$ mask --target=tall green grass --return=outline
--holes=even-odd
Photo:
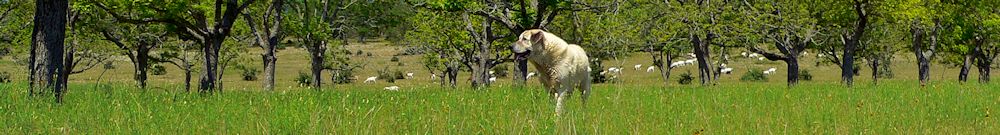
[[[102,86],[94,85],[72,85],[64,104],[55,104],[49,97],[28,97],[23,85],[0,85],[0,132],[7,134],[308,134],[392,134],[399,133],[422,134],[542,134],[565,133],[592,134],[682,134],[703,133],[726,134],[897,134],[999,134],[997,111],[1000,107],[1000,88],[995,85],[964,84],[943,82],[922,88],[911,82],[887,81],[877,86],[862,84],[849,89],[837,84],[806,82],[791,89],[784,85],[761,83],[736,83],[714,86],[672,86],[596,85],[588,105],[582,107],[577,94],[570,99],[566,113],[559,117],[553,115],[554,103],[540,88],[503,86],[479,90],[441,88],[432,86],[420,88],[404,88],[400,91],[387,91],[361,86],[322,91],[304,90],[265,92],[257,91],[227,91],[220,94],[207,95],[169,90],[139,90],[127,85]]]

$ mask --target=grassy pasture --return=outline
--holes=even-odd
[[[21,134],[256,134],[381,134],[400,133],[423,134],[513,134],[518,133],[541,134],[566,133],[593,134],[656,134],[660,133],[689,134],[701,133],[718,134],[746,133],[751,134],[890,134],[1000,134],[1000,121],[996,117],[1000,102],[1000,83],[954,82],[958,72],[956,68],[938,64],[932,68],[932,84],[925,87],[917,86],[914,59],[907,53],[899,54],[893,62],[895,77],[873,85],[867,68],[863,68],[852,89],[839,85],[839,69],[835,66],[814,64],[816,58],[807,56],[802,62],[802,69],[811,71],[815,79],[790,88],[784,84],[784,64],[739,58],[738,53],[729,65],[737,70],[731,75],[724,75],[717,86],[680,85],[671,79],[666,87],[658,75],[630,69],[635,64],[649,65],[649,57],[642,53],[625,58],[606,61],[606,66],[619,65],[626,68],[621,83],[595,85],[590,102],[583,108],[577,96],[571,97],[565,116],[554,117],[552,101],[542,91],[537,81],[532,80],[526,87],[512,86],[509,78],[504,78],[491,88],[476,91],[464,86],[454,89],[441,87],[430,81],[417,56],[400,56],[406,66],[398,66],[388,58],[404,48],[380,43],[350,45],[349,50],[371,52],[373,57],[357,56],[352,59],[367,64],[366,68],[355,73],[361,78],[375,75],[377,70],[384,68],[415,72],[416,78],[397,81],[394,85],[383,81],[372,84],[327,85],[325,90],[317,91],[299,87],[292,81],[299,71],[306,72],[308,67],[305,49],[291,48],[278,52],[277,90],[271,92],[259,91],[260,83],[255,81],[241,81],[237,69],[228,69],[225,78],[225,92],[213,96],[180,91],[183,74],[174,67],[167,65],[168,75],[150,76],[150,90],[137,90],[132,86],[131,65],[124,59],[118,59],[116,69],[107,70],[102,77],[100,68],[72,76],[65,104],[53,104],[50,98],[28,98],[24,83],[0,84],[0,133]],[[778,67],[778,74],[769,76],[769,82],[739,82],[739,77],[749,68],[765,69]],[[25,80],[24,69],[6,58],[0,61],[0,70],[15,73],[14,80]],[[673,70],[673,80],[681,73],[694,70],[694,65]],[[382,86],[401,85],[402,91],[383,91]],[[245,57],[258,58],[256,49]],[[468,85],[465,79],[459,79],[459,85]],[[973,72],[969,79],[979,76]]]

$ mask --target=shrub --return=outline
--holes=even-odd
[[[239,64],[241,65],[237,65],[236,68],[241,71],[242,79],[242,80],[247,81],[253,81],[257,79],[257,74],[260,73],[260,70],[255,67],[251,66],[247,66],[243,64]]]
[[[397,63],[397,66],[405,66],[405,64],[401,62]]]
[[[403,73],[400,71],[394,71],[386,69],[381,69],[383,70],[378,71],[378,78],[387,81],[385,82],[393,83],[398,79],[403,79],[404,77]]]
[[[493,68],[492,71],[494,71],[494,75],[492,76],[495,76],[499,78],[503,78],[507,77],[509,73],[508,66],[504,64],[503,65],[499,65]]]
[[[359,50],[354,54],[357,55],[362,55],[365,53],[361,50]]]
[[[373,56],[373,54],[369,52],[366,52],[366,56],[371,57]]]
[[[167,72],[164,66],[157,64],[153,64],[149,69],[150,73],[154,75],[165,75]]]
[[[331,70],[332,78],[331,76],[331,81],[336,84],[347,84],[352,83],[357,79],[353,77],[354,69],[355,68],[349,68],[341,67],[343,68],[333,69]]]
[[[592,69],[590,73],[590,75],[592,78],[592,83],[603,83],[607,82],[609,78],[601,73],[602,72],[604,72],[604,69],[602,65],[601,66],[601,61],[600,61],[596,59],[592,59],[590,62],[590,68]]]
[[[399,62],[399,58],[397,56],[393,56],[390,60],[392,62]]]
[[[808,70],[802,70],[799,75],[800,79],[808,81],[811,81],[813,76],[811,74]]]
[[[693,77],[690,72],[689,70],[688,72],[687,72],[680,74],[680,78],[678,79],[678,83],[688,85],[686,84],[691,84],[694,78]]]
[[[10,83],[12,81],[10,77],[11,77],[10,73],[8,72],[0,72],[0,83]]]
[[[742,81],[762,81],[760,82],[767,81],[767,79],[765,75],[764,75],[762,70],[758,69],[749,69],[751,70],[747,70],[747,72],[739,79]]]
[[[300,87],[306,86],[310,86],[311,84],[311,75],[300,71],[298,77],[297,77],[294,79]]]
[[[107,61],[109,62],[105,62],[103,66],[104,69],[116,69],[116,67],[113,62],[114,61]]]

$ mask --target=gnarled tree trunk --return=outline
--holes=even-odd
[[[33,56],[30,70],[33,70],[31,77],[30,92],[52,90],[55,94],[57,104],[62,102],[62,86],[58,80],[66,76],[59,75],[63,68],[64,43],[68,10],[68,0],[37,0],[32,37],[32,50]],[[35,85],[45,86],[40,88]],[[38,69],[43,66],[45,69]]]

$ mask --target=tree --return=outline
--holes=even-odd
[[[151,64],[157,62],[150,54],[154,48],[158,48],[162,42],[160,38],[165,34],[153,33],[149,31],[156,31],[159,29],[152,29],[146,27],[154,27],[151,25],[146,26],[135,26],[131,28],[129,26],[117,27],[120,28],[124,28],[126,29],[104,28],[100,32],[104,40],[111,42],[121,50],[122,50],[132,64],[134,69],[134,73],[133,75],[137,86],[141,89],[145,89],[147,85],[146,81],[148,77],[147,71]],[[132,37],[124,35],[136,35]],[[127,34],[118,34],[120,33],[129,33]]]
[[[756,34],[762,35],[761,39],[750,39],[751,41],[758,40],[762,40],[759,42],[770,42],[770,44],[781,53],[772,53],[758,47],[754,44],[749,44],[748,47],[751,51],[760,54],[769,60],[774,61],[782,61],[786,63],[787,67],[787,82],[790,87],[798,83],[800,70],[799,69],[799,58],[805,50],[810,44],[814,44],[813,37],[818,34],[816,19],[809,17],[815,12],[807,10],[800,10],[806,5],[816,3],[796,2],[784,2],[770,1],[770,4],[756,5],[749,5],[752,12],[761,12],[759,13],[748,14],[754,19],[751,19],[758,30]]]
[[[230,34],[234,25],[233,24],[238,18],[241,12],[256,0],[244,0],[242,3],[237,0],[218,0],[213,3],[205,1],[107,1],[94,3],[99,7],[121,22],[135,24],[163,24],[171,28],[170,32],[180,35],[181,39],[197,41],[201,45],[204,61],[204,71],[200,80],[200,84],[199,91],[206,92],[215,92],[218,75],[219,53],[223,43]],[[122,13],[135,14],[142,14],[143,16],[134,18]]]
[[[67,77],[58,72],[63,71],[64,65],[63,60],[65,35],[69,4],[68,0],[38,0],[35,4],[36,10],[34,17],[32,37],[30,68],[31,73],[29,87],[30,93],[35,94],[34,91],[52,90],[54,94],[57,103],[62,103],[63,91],[62,85],[59,79]],[[37,84],[44,87],[36,87]]]
[[[265,90],[272,91],[274,88],[275,67],[277,59],[275,56],[276,48],[280,42],[281,38],[281,27],[283,19],[283,15],[285,11],[284,0],[273,0],[266,6],[267,8],[261,13],[255,13],[259,15],[259,19],[255,19],[250,13],[243,13],[244,17],[255,38],[257,46],[263,49],[262,59],[264,68],[264,73],[263,86]],[[253,10],[247,11],[252,13]]]

